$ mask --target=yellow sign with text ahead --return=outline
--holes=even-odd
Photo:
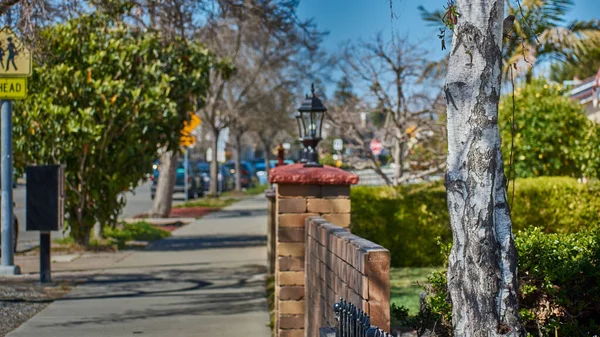
[[[32,72],[32,59],[30,50],[25,45],[10,28],[5,27],[0,30],[0,77],[30,77]]]
[[[180,146],[184,146],[189,147],[194,145],[196,141],[196,139],[194,136],[188,135],[189,136],[184,136],[180,137]]]
[[[23,77],[7,78],[0,77],[0,99],[16,100],[25,99],[27,96],[27,78]]]

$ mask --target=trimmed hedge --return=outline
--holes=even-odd
[[[387,187],[368,187],[358,186],[352,188],[352,229],[353,233],[380,244],[390,250],[393,267],[419,267],[440,266],[445,262],[437,242],[448,243],[452,240],[448,214],[445,189],[442,182],[435,182],[393,188]],[[515,199],[512,205],[513,233],[533,225],[540,228],[547,233],[572,233],[596,224],[600,222],[600,183],[596,182],[585,184],[578,183],[576,179],[563,177],[518,178],[515,187]],[[508,190],[508,201],[512,200],[512,184]]]
[[[352,208],[352,224],[351,229],[354,234],[366,238],[383,246],[390,250],[392,266],[397,267],[420,266],[439,266],[443,263],[436,240],[439,236],[443,242],[451,241],[451,233],[449,227],[449,218],[447,210],[445,187],[440,183],[428,183],[395,188],[383,187],[353,187],[351,192]]]

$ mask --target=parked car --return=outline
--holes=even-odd
[[[188,169],[188,175],[187,179],[188,187],[188,199],[193,199],[204,196],[205,186],[204,180],[200,173],[200,170],[191,162],[189,162]],[[183,161],[179,161],[176,170],[176,179],[173,193],[185,193],[185,170]],[[153,174],[151,177],[152,184],[151,185],[151,198],[154,199],[159,177],[158,162],[155,162],[153,169]]]
[[[243,188],[250,188],[254,185],[253,182],[254,172],[253,167],[251,162],[245,161],[241,161],[240,166],[240,172],[239,177],[241,184]],[[228,168],[229,172],[238,180],[238,175],[235,169],[235,161],[228,161],[224,166]]]
[[[234,189],[234,177],[230,174],[229,169],[224,166],[224,165],[219,164],[218,176],[219,188],[223,191],[228,191]],[[209,190],[211,178],[210,175],[210,163],[204,162],[197,162],[196,164],[204,181],[204,185],[205,191]]]

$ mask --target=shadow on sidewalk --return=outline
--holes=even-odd
[[[267,242],[267,235],[235,235],[231,236],[221,235],[213,235],[211,236],[198,236],[172,237],[154,242],[147,247],[144,251],[174,251],[195,250],[224,248],[240,248],[265,246]]]
[[[250,217],[267,216],[268,212],[266,208],[260,208],[258,209],[232,209],[228,210],[228,209],[218,211],[211,214],[207,216],[207,218],[218,219],[238,218],[243,217]]]
[[[122,304],[113,312],[100,311],[90,314],[81,313],[61,322],[43,324],[38,327],[76,327],[91,324],[115,324],[137,320],[144,320],[162,317],[170,317],[202,315],[231,315],[267,311],[264,290],[264,277],[259,277],[267,271],[264,265],[245,265],[234,268],[197,268],[185,269],[177,268],[152,270],[147,273],[115,274],[99,274],[75,292],[56,302],[67,302],[67,307],[79,306],[83,307],[105,305],[114,306],[115,299]]]

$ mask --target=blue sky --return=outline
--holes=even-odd
[[[427,10],[441,9],[447,0],[393,0],[393,10],[396,16],[392,21],[390,17],[390,7],[389,0],[301,0],[298,9],[298,13],[301,18],[314,18],[319,29],[329,31],[329,35],[324,40],[325,48],[331,52],[335,52],[344,41],[361,39],[366,40],[381,32],[386,39],[392,39],[392,29],[398,36],[408,36],[414,42],[422,41],[424,48],[431,51],[432,58],[440,58],[444,55],[440,48],[440,42],[437,36],[437,28],[428,26],[421,18],[417,7],[422,4]],[[586,20],[600,17],[600,0],[575,0],[575,6],[567,15],[567,22],[573,19]]]

